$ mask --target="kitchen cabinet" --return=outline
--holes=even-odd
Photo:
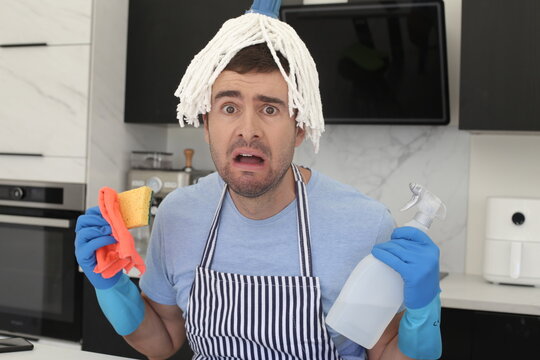
[[[540,2],[536,0],[462,0],[462,34],[460,92],[460,129],[473,130],[540,131],[540,104],[538,100],[540,93]]]
[[[0,0],[0,120],[2,124],[0,135],[0,178],[47,181],[84,183],[86,179],[88,108],[92,0]]]
[[[129,2],[128,41],[126,79],[125,122],[134,123],[177,124],[176,111],[178,99],[173,95],[187,67],[193,58],[215,34],[226,20],[241,15],[243,10],[250,7],[252,0],[202,0],[190,2],[171,0],[139,0]]]
[[[103,314],[96,299],[95,291],[93,287],[85,277],[83,288],[83,327],[82,332],[83,336],[82,343],[82,350],[95,352],[112,355],[121,356],[137,359],[147,359],[136,351],[129,345],[125,341],[121,336],[117,334]],[[172,360],[192,360],[193,354],[186,341],[183,347],[173,356],[168,359]],[[138,278],[131,278],[137,286],[138,284]]]
[[[0,134],[0,153],[30,153],[48,156],[59,156],[82,157],[86,156],[86,138],[88,98],[90,45],[77,45],[75,46],[48,46],[13,48],[0,48],[0,119],[2,119],[2,130]]]
[[[124,121],[128,123],[177,124],[176,111],[178,100],[174,94],[187,67],[193,58],[213,37],[226,20],[242,15],[243,11],[250,8],[253,0],[202,0],[189,2],[173,0],[139,0],[129,2],[128,40],[126,82],[125,113]],[[298,5],[302,0],[283,0],[281,5]]]
[[[480,275],[451,273],[440,282],[442,303],[441,328],[443,344],[443,355],[441,359],[447,360],[490,359],[530,359],[537,358],[537,341],[540,337],[540,289],[535,287],[500,284],[495,284],[488,282]]]
[[[443,343],[443,354],[440,360],[467,360],[488,359],[492,360],[521,359],[530,359],[537,358],[538,349],[537,342],[540,337],[540,316],[491,312],[447,308],[443,308],[441,318],[441,331]]]
[[[11,44],[41,43],[56,44],[89,44],[91,33],[91,16],[92,0],[0,0],[0,45]]]

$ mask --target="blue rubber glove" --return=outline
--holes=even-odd
[[[118,334],[124,336],[130,334],[138,328],[144,319],[145,311],[145,304],[137,287],[129,278],[126,274],[120,272],[120,278],[115,285],[107,289],[96,289],[96,294],[98,302],[105,316]]]
[[[407,309],[401,319],[398,334],[398,345],[401,352],[411,358],[416,359],[430,360],[439,359],[442,354],[442,340],[440,331],[441,305],[439,294],[429,304],[422,308],[416,309]]]
[[[375,245],[372,251],[373,256],[389,266],[399,273],[404,281],[404,298],[405,306],[410,309],[417,309],[422,308],[430,304],[435,297],[440,292],[439,281],[439,249],[429,236],[422,231],[413,227],[402,227],[394,229],[390,241]]]
[[[79,216],[76,224],[75,255],[78,263],[88,279],[96,289],[107,289],[113,287],[119,280],[122,274],[122,270],[111,278],[105,278],[100,274],[93,271],[97,263],[95,252],[101,247],[115,243],[117,241],[110,235],[112,232],[111,227],[102,216],[98,206],[88,209],[84,215]]]

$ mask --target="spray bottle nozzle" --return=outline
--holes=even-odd
[[[413,195],[411,199],[400,211],[404,211],[418,204],[418,211],[415,216],[415,219],[426,227],[429,228],[434,218],[444,219],[446,216],[446,206],[439,198],[419,184],[414,183],[410,183],[409,187]]]

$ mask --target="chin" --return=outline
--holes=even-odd
[[[265,182],[257,181],[253,178],[249,179],[244,178],[237,179],[224,179],[227,183],[232,191],[241,196],[249,198],[255,198],[263,195],[275,186],[274,182],[270,181]]]

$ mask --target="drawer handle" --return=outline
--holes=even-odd
[[[16,156],[35,157],[43,157],[44,155],[40,153],[18,153],[4,152],[0,152],[0,156]]]
[[[47,46],[47,43],[43,42],[38,42],[40,43],[22,43],[4,44],[0,44],[0,47],[5,48],[25,47],[34,47]]]
[[[517,279],[520,277],[521,269],[522,247],[522,242],[512,242],[511,246],[510,257],[509,271],[511,279]]]
[[[59,228],[68,229],[70,228],[70,221],[66,219],[49,218],[35,217],[24,216],[6,215],[0,214],[0,223],[10,224],[14,224],[32,226],[39,226]]]

